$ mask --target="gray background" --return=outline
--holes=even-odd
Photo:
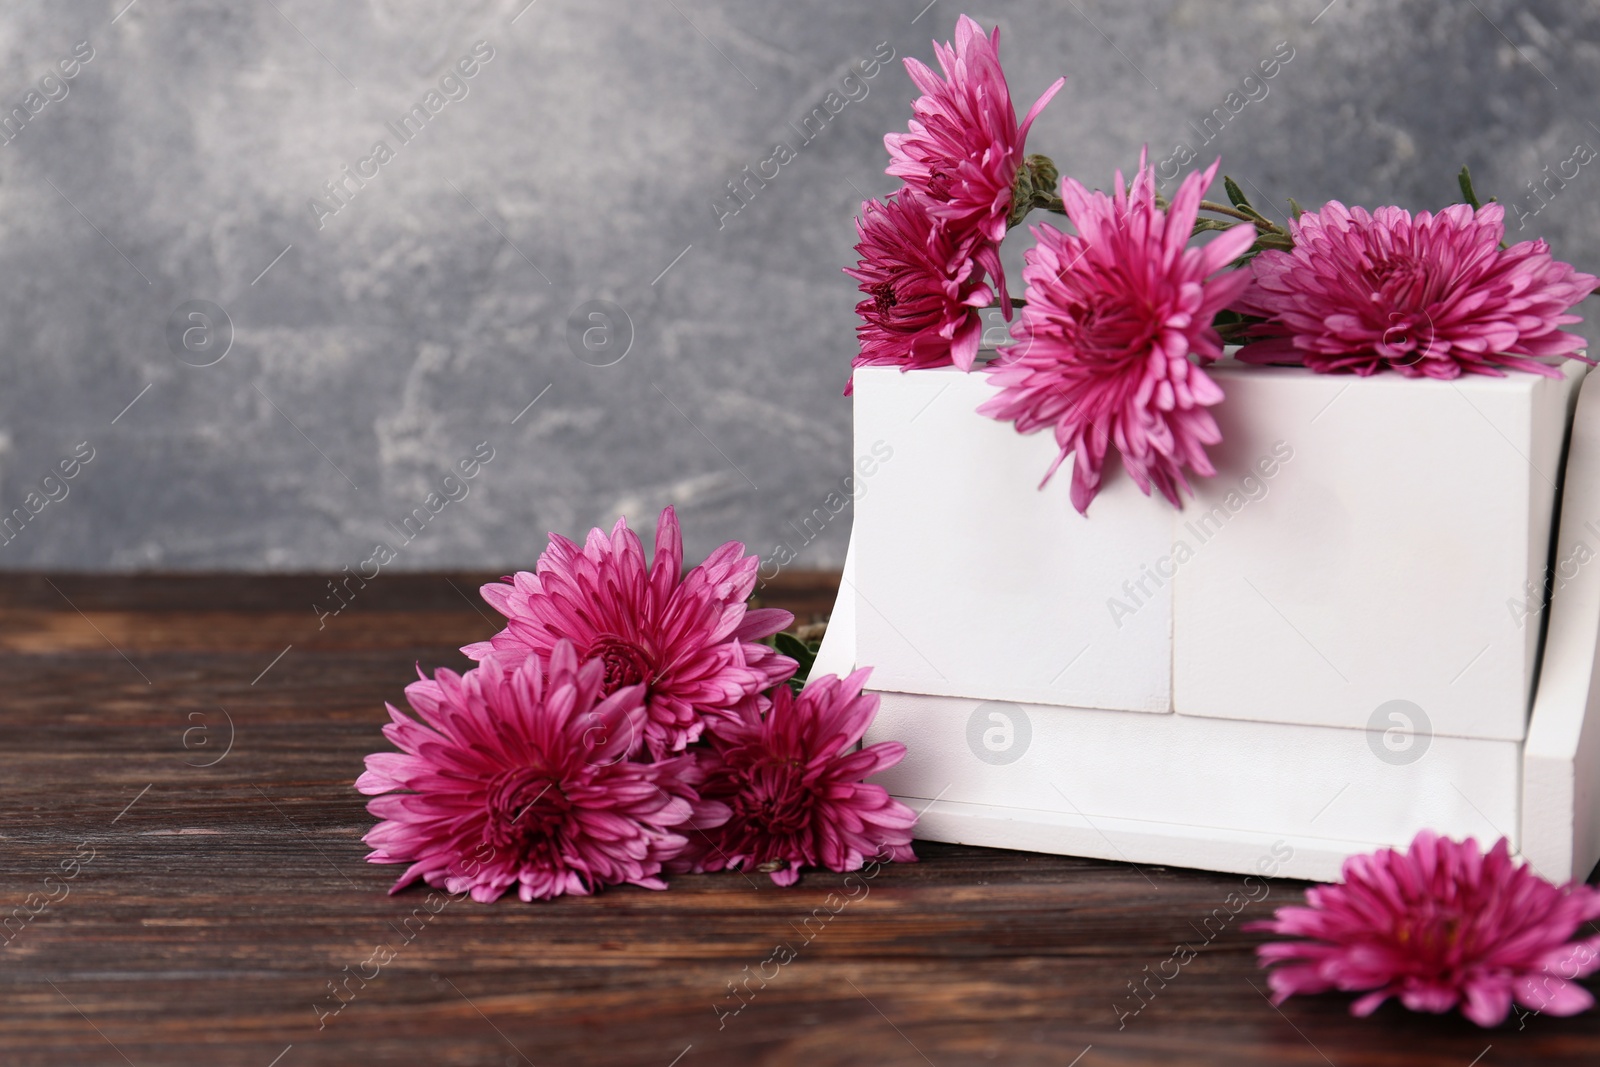
[[[960,7],[946,1],[612,0],[181,0],[8,0],[0,14],[0,103],[8,110],[81,39],[96,58],[0,152],[0,506],[9,511],[80,440],[97,450],[65,500],[48,505],[0,555],[0,568],[292,570],[356,565],[481,440],[497,450],[465,501],[446,507],[394,566],[529,566],[550,528],[576,535],[623,512],[649,526],[660,505],[678,503],[693,554],[735,537],[767,554],[850,472],[850,405],[840,395],[853,345],[852,220],[862,197],[890,192],[882,134],[905,126],[912,89],[897,61],[720,230],[712,205],[743,166],[757,164],[878,43],[931,60],[930,37],[948,38]],[[1284,40],[1295,55],[1203,153],[1271,198],[1437,207],[1454,197],[1453,172],[1471,163],[1482,191],[1529,202],[1528,184],[1584,143],[1600,147],[1600,11],[1594,3],[1279,0],[1238,2],[981,1],[966,10],[1002,30],[1002,52],[1020,108],[1059,73],[1068,81],[1029,142],[1087,184],[1103,186],[1148,143],[1160,159]],[[1513,237],[1544,236],[1581,269],[1600,269],[1598,160]],[[226,359],[202,369],[176,359],[166,338],[173,309],[194,298],[224,306],[236,332]],[[624,307],[636,334],[626,358],[607,368],[582,363],[568,347],[567,316],[591,298]],[[496,55],[409,145],[386,130],[481,38]],[[319,230],[307,202],[382,138],[396,157]],[[798,565],[837,565],[847,538],[848,512],[804,550]]]

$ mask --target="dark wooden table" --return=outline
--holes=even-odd
[[[0,1065],[276,1067],[323,1065],[830,1065],[1427,1064],[1600,1063],[1600,1012],[1575,1019],[1534,1018],[1485,1032],[1457,1017],[1415,1017],[1389,1004],[1368,1020],[1349,1019],[1342,996],[1269,1004],[1251,950],[1260,937],[1228,928],[1131,1016],[1129,987],[1158,967],[1241,882],[1236,876],[920,843],[920,864],[888,866],[841,907],[842,875],[810,873],[789,891],[735,874],[677,878],[667,893],[625,888],[543,904],[457,902],[429,915],[422,891],[385,895],[398,869],[363,863],[369,817],[352,783],[416,663],[465,666],[455,647],[491,634],[494,620],[474,602],[481,575],[382,576],[320,631],[311,605],[326,593],[322,578],[0,576],[0,920],[13,916],[0,949]],[[771,601],[807,614],[827,610],[833,592],[828,576],[796,575],[771,588]],[[1239,922],[1299,895],[1299,885],[1281,882]],[[377,970],[343,1005],[329,984]],[[766,964],[778,943],[799,947],[792,963]],[[379,945],[395,953],[384,966],[370,964]]]

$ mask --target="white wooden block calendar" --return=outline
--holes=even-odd
[[[871,665],[883,708],[867,740],[898,738],[908,745],[907,759],[880,779],[920,812],[920,837],[1248,873],[1269,857],[1283,875],[1331,880],[1348,854],[1407,842],[1421,828],[1488,841],[1503,835],[1548,878],[1584,877],[1600,857],[1600,676],[1600,391],[1571,360],[1561,380],[1518,374],[1453,382],[1315,375],[1295,368],[1215,368],[1228,398],[1214,409],[1225,440],[1210,451],[1219,471],[1181,511],[1141,495],[1115,464],[1086,520],[1069,507],[1065,473],[1038,491],[1054,442],[974,414],[990,388],[980,374],[861,367],[855,377],[857,451],[882,443],[893,449],[858,504],[846,577],[815,674]],[[1556,582],[1548,608],[1542,590],[1552,565]]]

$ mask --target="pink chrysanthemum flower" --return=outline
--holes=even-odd
[[[1536,358],[1570,355],[1585,346],[1584,339],[1559,329],[1582,319],[1566,312],[1595,289],[1600,280],[1552,258],[1543,239],[1500,248],[1505,231],[1501,204],[1456,205],[1434,214],[1384,206],[1372,213],[1333,202],[1290,223],[1293,251],[1265,251],[1251,261],[1254,283],[1233,307],[1269,320],[1250,334],[1258,339],[1239,351],[1241,361],[1301,363],[1318,372],[1350,371],[1364,376],[1390,367],[1407,376],[1452,379],[1466,373],[1501,375],[1503,366],[1556,377],[1560,372]]]
[[[980,311],[994,300],[994,291],[985,280],[986,272],[995,277],[1003,294],[1004,281],[997,248],[974,233],[960,240],[930,215],[927,202],[906,188],[884,201],[864,202],[862,217],[857,220],[859,265],[844,272],[857,280],[868,298],[857,304],[859,352],[852,366],[897,365],[906,370],[952,365],[970,369],[980,345],[983,328]],[[1010,297],[1003,297],[1006,314],[1010,314]]]
[[[515,885],[522,900],[589,893],[601,885],[630,883],[660,890],[662,863],[680,852],[687,840],[674,828],[716,823],[727,813],[719,805],[700,801],[693,787],[701,778],[691,756],[645,764],[636,760],[646,722],[643,686],[631,685],[605,695],[606,665],[597,659],[580,664],[571,643],[559,642],[545,662],[531,656],[508,662],[492,656],[462,676],[445,669],[411,684],[406,691],[415,719],[391,706],[385,736],[402,751],[371,754],[355,787],[372,796],[368,810],[382,821],[366,835],[371,863],[410,863],[390,892],[419,880],[488,903]]]
[[[1579,883],[1558,888],[1512,860],[1503,837],[1485,856],[1471,837],[1461,844],[1423,830],[1404,854],[1388,848],[1346,860],[1341,884],[1308,888],[1307,905],[1278,908],[1274,919],[1246,926],[1310,940],[1268,943],[1257,948],[1262,965],[1281,964],[1269,976],[1276,1004],[1294,995],[1336,990],[1367,993],[1351,1005],[1352,1015],[1367,1016],[1392,995],[1412,1011],[1443,1013],[1457,1007],[1479,1026],[1495,1026],[1505,1019],[1513,1001],[1529,1009],[1560,1016],[1578,1013],[1592,1006],[1594,998],[1573,979],[1600,968],[1600,936],[1573,942],[1578,927],[1600,916],[1600,892]]]
[[[1153,486],[1176,506],[1188,486],[1183,467],[1208,476],[1215,472],[1202,446],[1220,441],[1220,433],[1207,407],[1221,401],[1222,391],[1190,357],[1206,362],[1221,356],[1221,340],[1211,325],[1214,315],[1236,299],[1250,279],[1238,270],[1212,277],[1252,245],[1256,230],[1247,223],[1222,232],[1202,248],[1187,247],[1200,201],[1220,162],[1185,179],[1166,212],[1156,206],[1153,174],[1143,153],[1130,191],[1118,171],[1114,198],[1063,178],[1061,193],[1066,212],[1078,233],[1068,235],[1046,225],[1032,227],[1037,243],[1025,253],[1026,304],[1011,330],[1014,340],[985,371],[1000,393],[977,409],[1026,433],[1052,427],[1060,452],[1041,483],[1047,482],[1068,454],[1075,454],[1071,492],[1072,505],[1083,513],[1099,491],[1107,448],[1114,445],[1131,477],[1147,495]]]
[[[708,734],[710,749],[700,758],[706,780],[699,791],[706,799],[726,803],[732,814],[719,828],[693,839],[679,864],[693,870],[737,869],[768,872],[777,885],[793,885],[803,865],[845,872],[859,869],[866,860],[915,862],[910,842],[916,815],[879,786],[862,780],[900,762],[906,748],[897,741],[855,748],[876,714],[879,697],[861,691],[870,670],[863,669],[843,679],[829,675],[809,683],[797,698],[786,686],[778,688],[764,717],[753,703],[745,705],[738,720],[717,723]]]
[[[1023,161],[1025,138],[1033,120],[1065,82],[1060,78],[1039,98],[1019,125],[998,55],[999,30],[986,38],[979,24],[963,14],[956,25],[954,46],[934,42],[935,53],[945,76],[943,80],[921,61],[907,57],[904,65],[922,94],[914,103],[909,132],[886,135],[885,144],[892,159],[887,171],[932,201],[930,210],[958,233],[978,231],[993,243],[1005,237],[1017,175]]]
[[[477,660],[492,651],[510,657],[532,653],[547,658],[561,640],[572,641],[581,658],[599,658],[605,663],[605,692],[637,684],[645,685],[645,743],[656,758],[679,751],[700,736],[707,716],[729,716],[736,704],[789,678],[796,662],[757,641],[791,625],[793,614],[779,609],[748,609],[746,603],[756,583],[759,560],[738,542],[727,542],[681,578],[682,542],[674,508],[668,506],[659,517],[653,561],[647,565],[639,537],[620,519],[609,535],[594,528],[583,546],[554,533],[534,569],[482,587],[483,598],[510,621],[491,641],[465,646],[461,651]]]

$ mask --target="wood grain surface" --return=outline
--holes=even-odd
[[[909,1065],[1436,1064],[1451,1067],[1600,1062],[1600,1013],[1569,1019],[1529,1017],[1486,1032],[1457,1017],[1413,1016],[1389,1004],[1368,1020],[1352,1020],[1340,995],[1269,1004],[1244,923],[1299,895],[1301,885],[1279,881],[1208,942],[1201,926],[1242,884],[1236,876],[923,843],[917,865],[889,865],[865,882],[811,872],[789,891],[737,874],[677,877],[668,893],[629,888],[541,904],[452,902],[432,912],[425,889],[385,895],[399,869],[365,864],[361,837],[373,823],[352,783],[416,664],[465,666],[455,647],[493,633],[494,617],[474,595],[485,575],[384,575],[320,628],[311,604],[324,595],[326,578],[0,576],[0,990],[0,1063],[12,1067],[415,1065]],[[834,577],[784,574],[766,598],[808,616],[828,610]],[[1169,963],[1179,942],[1204,946],[1182,968]]]

